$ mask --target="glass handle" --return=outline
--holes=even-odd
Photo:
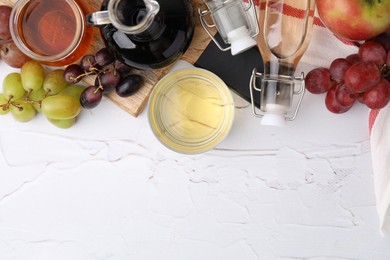
[[[104,25],[112,23],[111,22],[109,18],[109,12],[107,11],[99,11],[87,15],[86,18],[87,25],[92,26],[97,26]]]

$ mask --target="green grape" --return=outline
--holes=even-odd
[[[21,78],[24,89],[29,92],[30,91],[36,91],[42,87],[45,78],[45,74],[43,66],[39,63],[35,61],[29,61],[25,63],[24,64],[21,69]]]
[[[23,100],[18,101],[15,103],[18,103],[18,106],[12,105],[10,109],[11,111],[11,113],[15,120],[19,121],[20,122],[27,122],[33,119],[36,115],[36,111],[33,106],[32,104],[28,103]]]
[[[5,97],[5,98],[10,99],[16,100],[20,99],[24,96],[26,92],[22,84],[21,77],[20,73],[15,72],[9,74],[4,78],[3,83],[3,93]]]
[[[42,113],[47,117],[53,119],[70,119],[75,117],[79,114],[81,110],[81,106],[78,99],[72,96],[68,95],[58,94],[60,95],[48,96],[42,101],[41,108]]]
[[[34,101],[33,104],[34,108],[39,112],[41,112],[41,104],[40,106],[41,101],[45,98],[46,95],[46,91],[42,88],[41,88],[36,91],[32,92],[29,96],[29,100]]]
[[[47,118],[49,122],[50,122],[54,125],[58,127],[58,128],[67,129],[73,126],[76,122],[76,117],[73,117],[75,118],[60,120],[61,119],[57,119]]]
[[[5,105],[8,104],[8,99],[2,94],[0,94],[0,111],[0,115],[4,115],[8,113],[10,111],[9,107],[5,107],[1,106],[1,105]]]
[[[63,94],[73,96],[77,98],[79,101],[82,92],[84,91],[85,87],[78,85],[69,85],[60,92],[60,94]]]
[[[45,91],[49,93],[49,95],[55,95],[57,94],[65,88],[68,84],[65,80],[64,77],[64,70],[62,69],[58,69],[53,71],[52,71],[48,74],[46,76],[43,83],[43,87]]]

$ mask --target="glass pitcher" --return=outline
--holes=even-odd
[[[169,65],[178,59],[186,51],[189,46],[193,36],[195,25],[195,20],[194,11],[190,0],[104,0],[101,7],[101,11],[93,13],[87,16],[87,24],[95,26],[100,26],[100,30],[106,46],[117,59],[133,67],[140,69],[158,69]]]
[[[258,46],[263,59],[264,69],[264,73],[253,71],[250,83],[250,90],[254,115],[258,117],[262,118],[262,124],[284,126],[286,121],[290,121],[296,118],[305,90],[303,72],[299,76],[295,76],[296,68],[300,60],[307,48],[311,38],[315,7],[315,0],[260,0],[259,21],[261,35],[257,39]],[[260,109],[255,108],[254,95],[255,91],[260,93]]]

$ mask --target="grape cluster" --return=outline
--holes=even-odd
[[[321,67],[311,70],[306,76],[305,81],[307,90],[314,94],[326,93],[325,104],[328,110],[334,113],[343,113],[349,110],[357,101],[364,104],[371,109],[380,109],[386,106],[390,101],[390,45],[389,47],[390,38],[389,34],[385,34],[373,39],[367,41],[359,46],[358,53],[352,54],[344,58],[338,58],[332,61],[329,68]]]
[[[88,109],[96,107],[100,102],[104,94],[107,94],[114,90],[121,97],[129,97],[138,91],[143,83],[143,79],[140,75],[130,74],[131,67],[115,59],[106,48],[102,48],[94,55],[88,54],[81,58],[80,64],[71,64],[66,67],[64,73],[64,80],[70,84],[76,84],[83,78],[86,76],[95,76],[95,80],[94,85],[89,86],[81,93],[80,100],[81,106]]]
[[[3,81],[3,91],[0,95],[0,115],[4,115],[10,112],[16,121],[27,122],[31,120],[40,112],[45,115],[49,122],[60,128],[68,128],[74,125],[81,110],[80,99],[81,93],[84,91],[85,87],[73,84],[68,84],[64,79],[64,69],[59,69],[53,70],[46,74],[42,65],[35,61],[27,61],[22,67],[20,72],[14,72],[7,75]]]
[[[13,41],[11,36],[9,24],[10,16],[12,9],[10,6],[0,5],[0,58],[7,64],[12,67],[17,68],[21,68],[24,63],[31,59],[19,50]]]

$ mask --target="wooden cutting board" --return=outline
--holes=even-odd
[[[169,69],[169,67],[163,69],[147,71],[135,70],[135,73],[143,76],[145,80],[144,84],[138,92],[132,96],[127,98],[123,98],[116,95],[115,91],[109,94],[108,97],[113,103],[131,115],[135,117],[139,115],[146,105],[151,92],[154,86],[160,78],[164,76]],[[181,58],[193,64],[199,57],[210,41],[210,39],[200,24],[199,18],[197,14],[198,7],[202,6],[202,0],[192,0],[196,18],[196,25],[194,37],[189,48]],[[88,53],[94,53],[105,45],[102,40],[98,28],[95,29],[94,41]],[[100,10],[101,0],[95,1],[91,0],[87,0],[88,4],[93,12]],[[0,4],[12,6],[18,0],[0,0]],[[85,79],[86,84],[94,84],[94,79],[93,77]]]

